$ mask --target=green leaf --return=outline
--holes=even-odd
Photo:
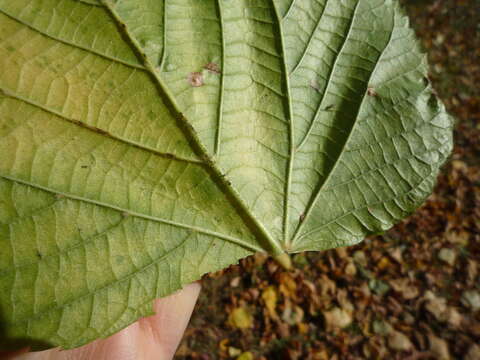
[[[164,1],[142,0],[0,0],[0,337],[4,343],[34,344],[34,348],[57,346],[72,348],[112,334],[151,312],[151,300],[171,293],[208,272],[223,268],[254,252],[265,251],[285,260],[285,254],[355,244],[369,234],[382,232],[415,210],[430,193],[439,169],[452,149],[452,121],[434,95],[427,78],[427,65],[405,16],[393,0],[174,0]]]

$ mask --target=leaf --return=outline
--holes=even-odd
[[[428,67],[405,17],[393,0],[274,0],[149,1],[145,0],[0,0],[0,291],[0,340],[11,345],[33,344],[33,350],[57,345],[68,349],[114,333],[151,312],[151,300],[169,294],[210,271],[221,269],[254,252],[268,252],[288,264],[286,254],[355,244],[369,234],[382,232],[415,210],[430,193],[439,169],[452,149],[452,121],[434,95],[426,76]]]
[[[388,344],[391,349],[397,351],[411,351],[413,347],[413,345],[409,338],[404,334],[398,331],[394,330],[389,332],[388,339]]]
[[[276,307],[278,299],[277,292],[274,286],[268,286],[262,293],[262,298],[265,303],[269,316],[273,318],[277,318],[278,316],[276,312]]]
[[[232,327],[240,329],[245,329],[249,328],[253,326],[253,317],[248,310],[244,307],[238,307],[233,310],[230,314],[228,318],[228,322]]]
[[[237,360],[254,360],[254,357],[252,353],[250,352],[246,352],[242,353],[238,358],[237,356]]]
[[[331,331],[338,328],[344,328],[348,326],[352,323],[352,314],[348,311],[336,307],[332,309],[323,313],[325,321],[325,326],[327,331]]]

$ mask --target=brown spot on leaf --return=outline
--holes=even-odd
[[[373,87],[369,87],[367,90],[368,97],[369,96],[377,96],[377,93]]]
[[[204,83],[203,74],[200,72],[193,72],[189,74],[187,79],[191,86],[195,87],[199,87],[204,85]]]
[[[221,72],[221,70],[218,64],[213,62],[210,62],[204,66],[204,70],[205,69],[211,72],[216,74],[220,74]]]

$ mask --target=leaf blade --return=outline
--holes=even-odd
[[[96,1],[86,0],[0,2],[0,65],[10,71],[0,73],[0,154],[7,156],[0,164],[0,250],[0,315],[7,318],[5,336],[47,341],[50,346],[76,347],[98,337],[107,336],[150,312],[152,298],[163,296],[208,272],[225,266],[255,251],[266,251],[278,256],[285,251],[319,250],[356,243],[370,233],[385,229],[414,210],[429,193],[440,167],[451,150],[451,119],[434,97],[425,76],[427,68],[401,10],[391,0],[304,1],[230,1],[226,0],[154,2],[143,0]],[[295,34],[308,9],[313,10],[298,41]],[[188,33],[177,33],[184,26]]]

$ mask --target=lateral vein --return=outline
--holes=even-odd
[[[323,18],[323,16],[328,5],[329,0],[327,0],[323,8],[318,20],[312,33],[308,40],[307,44],[299,60],[290,73],[290,75],[293,75],[297,70],[303,61],[312,43],[316,33],[320,25],[320,23]]]
[[[158,72],[147,57],[141,46],[135,38],[129,31],[119,15],[115,11],[113,3],[109,0],[100,0],[108,10],[113,20],[123,32],[131,47],[143,61],[145,67],[151,75],[157,86],[158,93],[165,101],[172,112],[180,127],[184,132],[195,151],[204,159],[208,166],[207,166],[215,180],[222,190],[230,199],[234,201],[233,205],[237,210],[241,210],[240,216],[250,224],[254,226],[254,233],[259,239],[267,243],[265,249],[267,251],[277,255],[284,253],[283,249],[277,241],[271,236],[266,228],[253,216],[252,216],[248,207],[219,168],[211,157],[192,126],[187,120],[183,114],[178,104],[174,98]]]
[[[187,230],[193,232],[216,237],[241,246],[250,250],[263,252],[263,249],[242,240],[224,234],[194,226],[145,214],[132,211],[129,209],[122,208],[118,206],[72,194],[57,191],[48,187],[37,184],[21,179],[12,176],[6,175],[0,173],[0,177],[17,183],[25,185],[74,200],[81,201],[113,210],[136,217],[169,225]]]
[[[111,56],[107,55],[77,44],[68,41],[49,34],[18,18],[0,9],[0,13],[17,22],[42,35],[51,39],[72,47],[79,49],[98,56],[108,60],[114,62],[133,68],[143,70],[147,70],[142,65],[133,63]]]
[[[347,138],[344,143],[331,169],[328,173],[324,181],[320,185],[312,201],[309,203],[305,213],[305,219],[309,216],[321,193],[324,188],[328,183],[330,179],[336,168],[340,162],[340,159],[344,153],[347,146],[358,123],[359,116],[358,116],[363,106],[363,104],[368,95],[368,91],[366,90],[358,107],[357,112],[354,123],[348,134]],[[394,19],[393,26],[386,44],[376,63],[374,68],[371,73],[367,82],[367,86],[373,78],[378,68],[378,66],[381,62],[386,50],[389,46],[393,38],[393,34],[395,27],[395,15],[393,15]],[[298,225],[294,235],[292,245],[299,239],[304,236],[300,234],[302,228],[305,223],[305,221]]]
[[[297,151],[300,150],[307,141],[313,130],[315,124],[322,108],[324,101],[332,83],[332,77],[336,70],[337,65],[340,58],[347,43],[351,33],[353,29],[353,25],[355,20],[356,13],[359,7],[361,0],[358,0],[355,6],[351,20],[350,19],[349,29],[337,54],[334,62],[327,77],[325,90],[324,90],[318,106],[314,116],[306,133],[297,148]]]
[[[217,7],[219,15],[220,26],[221,30],[222,50],[221,66],[220,69],[221,73],[220,74],[221,78],[218,109],[217,129],[216,130],[215,139],[214,154],[217,158],[220,154],[221,139],[222,131],[223,109],[224,92],[225,70],[225,51],[226,47],[225,38],[224,33],[225,35],[223,16],[223,11],[221,2],[224,0],[217,0]]]
[[[0,95],[3,94],[8,97],[15,99],[35,107],[41,110],[57,117],[65,121],[85,129],[95,132],[95,133],[112,139],[151,153],[164,158],[199,165],[205,165],[205,163],[199,160],[186,158],[170,153],[165,153],[139,143],[117,136],[103,129],[89,125],[79,120],[69,118],[60,112],[19,95],[0,87]]]

